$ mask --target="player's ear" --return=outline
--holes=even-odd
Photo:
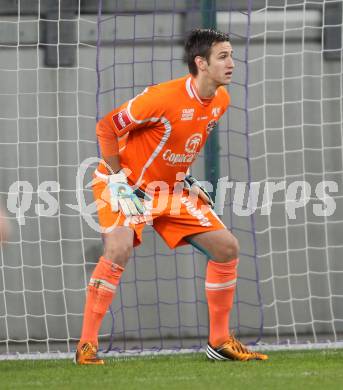
[[[200,56],[196,56],[194,59],[195,63],[197,66],[199,70],[204,71],[206,68],[208,64],[207,65],[207,61],[206,58]]]

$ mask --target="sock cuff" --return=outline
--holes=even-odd
[[[125,270],[124,267],[121,266],[117,264],[112,262],[112,261],[107,259],[103,256],[100,256],[99,261],[100,262],[104,263],[112,267],[113,270],[118,270],[122,272]]]
[[[226,284],[229,282],[237,279],[237,271],[238,259],[225,263],[221,263],[210,260],[207,265],[206,278],[206,286],[213,283],[218,284],[218,283],[227,285]]]
[[[209,260],[208,262],[208,266],[212,267],[218,270],[218,271],[222,270],[225,272],[226,270],[229,271],[234,269],[237,268],[237,267],[239,263],[239,259],[238,258],[227,262],[218,262],[213,260]]]
[[[103,284],[105,285],[109,283],[112,285],[116,286],[119,284],[124,268],[101,256],[92,274],[91,279],[97,283],[94,284]]]

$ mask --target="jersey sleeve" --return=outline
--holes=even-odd
[[[134,123],[135,127],[139,127],[148,125],[153,123],[163,116],[165,109],[166,103],[165,94],[161,87],[157,85],[152,87],[146,88],[142,93],[138,95],[133,99],[128,102],[127,109],[130,120]]]
[[[147,128],[156,121],[163,115],[164,111],[163,103],[165,100],[162,95],[159,86],[153,86],[146,89],[135,97],[109,113],[97,123],[96,132],[102,154],[106,156],[112,155],[118,153],[118,139],[124,136],[129,132],[142,128]]]
[[[105,118],[99,121],[96,126],[96,133],[101,154],[103,157],[110,156],[118,155],[119,151],[118,140],[112,129],[110,125]]]
[[[132,99],[126,102],[122,105],[108,114],[104,118],[108,124],[110,124],[115,134],[120,137],[131,131],[144,127],[148,127],[154,122],[156,122],[156,118],[160,118],[163,114],[164,110],[163,105],[163,98],[159,86],[153,86],[145,89],[143,92]]]

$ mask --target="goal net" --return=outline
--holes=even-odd
[[[87,162],[98,155],[95,134],[96,120],[149,85],[184,75],[187,71],[183,58],[183,41],[187,30],[200,26],[207,10],[201,7],[202,2],[177,0],[151,1],[94,1],[21,0],[1,7],[0,106],[1,140],[0,149],[1,197],[11,229],[8,241],[1,249],[0,286],[0,359],[20,354],[46,357],[57,351],[68,357],[80,336],[86,287],[92,270],[102,252],[101,236],[97,230],[91,190],[88,186],[95,166]],[[219,158],[221,192],[216,205],[222,219],[239,239],[241,247],[239,279],[231,323],[233,331],[246,342],[274,345],[340,345],[343,319],[342,261],[343,248],[341,240],[343,225],[341,188],[342,184],[342,1],[231,0],[216,2],[217,29],[230,33],[236,67],[230,90],[232,104],[218,127],[219,150],[212,155]],[[204,291],[205,257],[187,245],[171,252],[150,226],[146,226],[143,244],[135,252],[125,272],[117,297],[103,323],[100,340],[103,351],[128,352],[200,349],[205,346],[208,329],[207,308]],[[192,171],[197,178],[205,179],[204,151]]]
[[[253,181],[260,182],[263,189],[256,211],[255,228],[258,252],[259,282],[263,305],[263,338],[278,344],[327,343],[338,345],[342,338],[343,323],[342,256],[342,241],[339,234],[342,228],[342,87],[342,1],[268,1],[263,8],[251,12],[251,30],[249,46],[249,65],[248,94],[250,162]],[[276,188],[274,198],[271,188]]]

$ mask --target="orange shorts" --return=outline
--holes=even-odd
[[[121,212],[113,212],[110,203],[110,197],[106,182],[97,180],[93,186],[93,192],[97,207],[100,227],[105,230],[109,231],[118,226],[127,226],[134,230],[134,246],[138,246],[142,241],[142,234],[145,226],[148,224],[152,225],[170,248],[188,244],[184,237],[209,231],[221,230],[226,228],[215,213],[202,199],[194,197],[184,190],[177,195],[167,193],[157,192],[151,202],[144,201],[147,211],[146,215],[139,216],[127,217]]]

